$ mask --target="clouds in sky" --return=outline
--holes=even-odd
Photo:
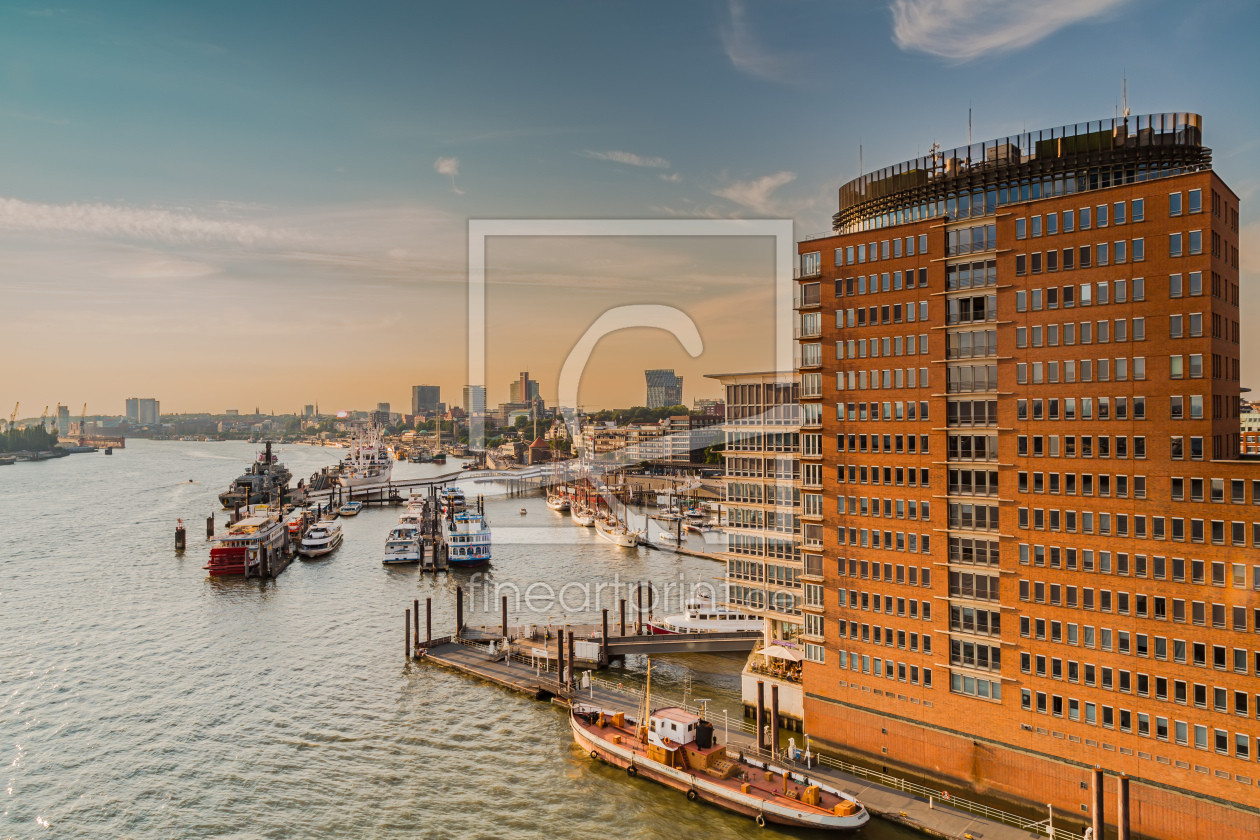
[[[653,168],[668,168],[671,164],[667,159],[656,156],[643,156],[629,152],[618,150],[595,151],[585,150],[581,154],[592,159],[609,161],[638,167]]]
[[[774,197],[775,191],[796,179],[796,174],[788,171],[781,171],[749,181],[735,181],[723,187],[712,191],[715,195],[767,216],[776,216],[784,213],[782,206]]]
[[[1030,2],[1026,0],[892,0],[890,7],[893,19],[893,40],[902,50],[923,52],[957,62],[966,62],[987,54],[1008,52],[1029,46],[1067,26],[1105,15],[1126,4],[1131,0],[1055,0],[1051,2]]]
[[[725,53],[736,68],[755,77],[771,81],[784,82],[792,81],[796,75],[794,62],[790,57],[774,54],[762,45],[747,18],[747,13],[742,0],[729,0],[727,21],[722,26],[720,32]]]
[[[262,246],[289,246],[308,241],[309,237],[297,231],[272,228],[252,223],[209,218],[191,212],[95,203],[51,204],[29,202],[13,198],[0,197],[0,230],[31,233],[62,233],[149,241],[175,245],[231,245],[250,248]]]
[[[434,164],[435,171],[442,175],[450,176],[452,190],[455,194],[462,195],[463,191],[457,187],[455,180],[455,176],[459,174],[459,168],[460,162],[458,157],[438,157]]]

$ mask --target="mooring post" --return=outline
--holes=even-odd
[[[415,641],[418,645],[420,637],[419,622],[420,618],[419,603],[418,598],[413,599],[413,611],[412,613],[414,636]]]
[[[620,635],[624,637],[626,633],[626,599],[622,598],[620,601]]]
[[[1130,840],[1129,788],[1129,777],[1124,773],[1120,773],[1118,781],[1117,840]]]
[[[636,635],[641,635],[642,631],[642,615],[643,609],[642,586],[642,582],[636,582],[636,619],[635,621]]]
[[[463,612],[462,587],[456,587],[456,631],[455,633],[456,639],[462,635],[463,623]]]
[[[574,653],[575,645],[575,635],[572,630],[567,634],[568,650],[568,683],[571,690],[576,690],[576,678],[575,657]]]
[[[175,547],[176,551],[184,551],[186,547],[186,532],[182,520],[178,518],[175,533]]]
[[[602,611],[601,653],[600,656],[600,667],[606,667],[609,661],[608,644],[608,611],[605,607]]]
[[[1092,790],[1092,819],[1093,837],[1102,840],[1105,825],[1104,810],[1104,775],[1100,766],[1096,765],[1093,771]]]
[[[558,672],[557,683],[561,690],[564,686],[564,628],[557,628],[557,650]]]
[[[771,689],[770,750],[772,755],[776,755],[777,751],[780,721],[779,717],[778,684],[772,684]]]
[[[432,642],[432,623],[431,606],[432,598],[427,596],[426,601],[426,642]]]
[[[206,540],[212,540],[214,536],[215,524],[215,518],[213,513],[207,518],[206,525]]]
[[[763,680],[758,680],[757,685],[757,702],[756,715],[757,737],[757,747],[759,751],[764,750],[765,740],[765,684]]]
[[[412,656],[411,641],[412,618],[410,609],[405,610],[405,655],[409,660]]]
[[[505,640],[509,637],[508,619],[508,601],[507,596],[501,596],[501,612],[502,634]]]

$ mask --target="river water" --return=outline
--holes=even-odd
[[[711,807],[690,803],[680,794],[592,761],[573,746],[561,710],[404,657],[403,611],[415,599],[434,598],[434,634],[451,632],[455,586],[476,587],[470,572],[423,576],[414,568],[384,569],[379,556],[398,509],[369,509],[344,523],[346,542],[329,558],[297,562],[274,581],[211,579],[205,575],[204,517],[218,510],[217,496],[255,455],[252,444],[131,440],[126,449],[0,469],[0,742],[4,789],[0,796],[0,837],[223,838],[367,837],[679,838],[789,836]],[[513,603],[511,623],[595,622],[599,604],[615,608],[614,584],[642,580],[716,585],[722,566],[708,559],[607,545],[550,510],[539,497],[507,498],[496,485],[465,483],[469,499],[484,493],[496,543],[489,585],[534,591],[533,606]],[[708,698],[720,733],[722,709],[739,716],[739,655],[678,656],[653,660],[653,694]],[[338,450],[283,445],[276,450],[298,479],[336,461]],[[465,618],[469,625],[498,623],[498,603],[484,588]],[[397,464],[395,477],[431,475],[457,468],[454,460],[445,466]],[[881,840],[919,835],[874,821],[862,834]],[[634,659],[609,679],[641,682],[645,663]],[[182,556],[173,550],[175,520],[184,518],[190,542]]]

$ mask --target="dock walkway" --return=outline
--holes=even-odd
[[[750,755],[792,767],[795,772],[817,778],[858,798],[874,816],[915,829],[931,836],[958,840],[1025,840],[1048,837],[1046,825],[967,802],[998,818],[993,820],[943,803],[941,799],[922,794],[926,790],[903,780],[853,767],[852,773],[834,767],[789,760],[783,753],[773,756],[757,749],[755,735],[743,730],[748,724],[740,719],[731,732],[714,725],[728,745]],[[601,679],[591,679],[586,687],[571,689],[560,687],[556,673],[543,665],[506,657],[501,651],[492,655],[477,643],[438,639],[425,649],[421,660],[482,679],[535,698],[567,706],[574,702],[600,706],[612,711],[634,711],[643,695],[637,687],[615,686]],[[1054,835],[1061,840],[1078,836],[1060,827]],[[867,776],[879,776],[880,782]]]

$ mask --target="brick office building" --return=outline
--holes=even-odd
[[[841,188],[833,235],[800,243],[799,335],[802,376],[821,371],[820,409],[802,411],[824,435],[821,455],[802,452],[802,473],[821,463],[823,505],[824,543],[825,563],[803,576],[809,657],[804,670],[806,732],[848,751],[998,796],[1031,801],[1091,821],[1091,770],[1098,764],[1107,774],[1106,816],[1114,817],[1117,774],[1130,777],[1134,833],[1167,838],[1239,836],[1260,830],[1260,461],[1239,454],[1238,199],[1213,170],[1197,114],[1162,114],[1035,132],[933,155],[865,176]]]

